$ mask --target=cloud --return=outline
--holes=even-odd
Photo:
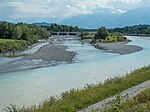
[[[141,0],[114,0],[110,2],[109,1],[108,5],[116,9],[118,9],[122,11],[125,11],[133,9],[140,6],[143,1]]]
[[[27,22],[40,21],[59,21],[66,17],[72,16],[76,15],[81,14],[91,13],[96,10],[101,10],[101,11],[105,9],[106,10],[115,13],[122,13],[128,10],[141,6],[149,5],[150,4],[150,0],[60,0],[21,0],[1,0],[0,3],[0,19],[4,19],[12,21],[23,21]]]

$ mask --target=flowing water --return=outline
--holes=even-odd
[[[107,53],[101,50],[99,50],[87,43],[82,43],[79,41],[68,41],[64,42],[64,45],[67,45],[69,49],[68,50],[74,51],[77,53],[76,58],[76,62],[71,64],[61,64],[56,66],[50,67],[41,68],[33,69],[22,71],[18,71],[7,73],[0,73],[0,109],[4,108],[11,104],[15,104],[20,106],[37,104],[46,98],[55,95],[60,95],[60,93],[64,92],[73,88],[83,88],[87,84],[102,82],[107,79],[111,77],[117,76],[121,76],[130,71],[150,64],[150,42],[149,38],[131,37],[127,37],[133,41],[128,44],[142,46],[143,50],[135,53],[124,55],[115,54],[111,53]],[[15,58],[11,59],[7,58],[0,58],[0,66],[5,65],[11,61],[15,61],[21,58]]]

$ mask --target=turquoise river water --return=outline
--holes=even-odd
[[[101,50],[95,48],[87,43],[82,43],[78,41],[66,41],[64,44],[68,46],[68,50],[74,51],[77,53],[75,63],[69,64],[61,64],[56,66],[33,69],[28,70],[11,72],[7,73],[0,73],[0,110],[11,104],[15,104],[20,106],[27,105],[32,105],[40,103],[43,100],[52,96],[56,95],[60,95],[60,93],[64,92],[73,88],[83,88],[87,84],[91,84],[101,82],[111,77],[124,75],[124,74],[133,70],[150,64],[150,38],[145,37],[127,37],[133,41],[128,44],[142,46],[144,50],[135,53],[124,55],[115,54],[111,53],[107,53]],[[18,59],[19,58],[0,58],[0,66],[4,65],[11,61]],[[23,66],[25,65],[20,65]]]

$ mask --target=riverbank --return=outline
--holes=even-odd
[[[150,66],[148,66],[134,71],[129,74],[126,75],[126,76],[119,78],[115,77],[117,78],[110,79],[105,81],[105,83],[101,83],[94,85],[88,85],[83,89],[73,89],[67,92],[63,93],[62,93],[60,98],[52,97],[49,99],[48,99],[39,105],[41,106],[34,106],[30,108],[25,108],[19,109],[13,108],[16,109],[16,112],[42,112],[46,110],[47,111],[52,111],[59,112],[63,111],[67,112],[73,112],[78,111],[93,104],[103,100],[127,89],[134,86],[144,82],[150,80]],[[142,87],[141,90],[143,89]]]
[[[150,99],[150,80],[148,81],[147,81],[143,83],[128,89],[129,90],[126,90],[122,92],[121,93],[114,96],[106,99],[100,102],[89,107],[88,108],[81,111],[79,112],[94,112],[92,111],[97,112],[150,112],[150,101],[149,103]]]
[[[7,39],[0,39],[0,57],[5,56],[12,56],[16,54],[18,52],[25,50],[29,45],[29,43],[25,40],[21,40]]]
[[[143,48],[139,46],[133,45],[128,45],[129,41],[130,42],[132,41],[130,40],[125,37],[123,38],[127,39],[122,41],[117,41],[117,39],[114,43],[113,41],[108,42],[110,41],[98,42],[94,41],[93,43],[93,39],[83,38],[82,37],[81,42],[86,43],[84,42],[89,43],[91,43],[94,47],[98,49],[103,50],[106,52],[113,53],[115,53],[123,55],[132,53],[137,52],[143,50]],[[110,38],[109,40],[111,40]]]
[[[71,51],[67,50],[69,48],[65,45],[63,45],[63,42],[68,38],[65,38],[65,36],[56,36],[54,37],[49,39],[45,41],[43,40],[39,41],[39,43],[34,46],[29,48],[28,51],[25,51],[16,56],[20,57],[21,58],[14,61],[11,61],[8,63],[2,66],[0,66],[0,73],[4,73],[17,71],[21,71],[30,69],[41,68],[46,67],[55,66],[59,64],[66,63],[73,63],[75,61],[75,57],[76,53]],[[13,56],[15,57],[15,55],[12,55],[10,58]],[[70,38],[71,40],[71,37]]]
[[[128,42],[131,42],[127,40],[128,41],[119,42],[109,43],[105,43],[99,42],[95,44],[92,44],[97,48],[103,50],[107,52],[120,54],[123,55],[132,53],[137,52],[143,50],[143,48],[135,45],[127,45]]]
[[[27,52],[25,52],[19,56],[23,57],[19,60],[13,61],[7,64],[0,67],[0,73],[10,72],[17,71],[27,70],[29,69],[40,68],[44,67],[55,66],[62,63],[71,63],[75,61],[75,59],[76,53],[71,51],[67,50],[67,46],[65,46],[64,47],[63,42],[67,41],[71,41],[82,40],[80,41],[82,44],[87,43],[91,43],[92,40],[91,39],[87,39],[81,40],[79,37],[75,36],[72,37],[68,36],[55,36],[51,38],[50,38],[46,41],[43,40],[39,42],[43,44],[38,47],[37,45],[37,49],[34,53],[30,53],[26,55]],[[94,44],[95,47],[104,51],[104,52],[117,53],[121,54],[122,55],[131,53],[139,51],[143,49],[144,48],[133,45],[128,45],[126,44],[130,41],[124,41],[124,42],[106,43],[100,43]],[[22,65],[23,63],[23,67]],[[47,45],[44,45],[45,44]]]
[[[120,93],[118,93],[118,94],[120,98],[120,107],[122,103],[125,103],[125,101],[133,99],[134,97],[140,94],[140,93],[145,91],[146,90],[150,89],[150,80],[147,81],[132,87]],[[87,108],[80,111],[78,112],[91,112],[95,110],[95,111],[98,110],[96,111],[101,112],[103,110],[107,109],[109,110],[105,112],[113,112],[108,109],[112,108],[116,108],[112,106],[115,106],[111,104],[116,100],[119,100],[115,98],[117,97],[117,95],[113,96],[104,100],[101,101],[97,103],[92,105]]]

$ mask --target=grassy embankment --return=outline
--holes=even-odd
[[[95,103],[112,96],[119,93],[120,92],[138,84],[139,84],[148,80],[150,80],[150,66],[148,67],[146,67],[136,70],[125,76],[120,78],[115,78],[107,80],[106,80],[104,84],[98,83],[100,84],[94,85],[88,85],[83,89],[74,89],[67,92],[61,94],[61,98],[55,97],[51,97],[51,98],[44,101],[38,106],[34,106],[26,108],[18,109],[17,108],[13,106],[11,107],[11,111],[7,111],[10,112],[75,112],[79,110],[83,109]]]
[[[7,22],[0,22],[0,55],[12,55],[17,52],[26,49],[29,45],[33,45],[34,43],[38,42],[39,39],[45,39],[49,38],[50,34],[46,29],[36,25],[29,24],[23,23],[19,23],[15,24]]]
[[[150,89],[148,89],[144,91],[139,94],[138,95],[131,99],[129,99],[123,103],[121,103],[121,99],[120,95],[117,95],[115,100],[109,104],[111,104],[111,107],[109,108],[104,109],[106,110],[100,110],[98,111],[105,112],[150,112]],[[95,112],[99,110],[97,109],[95,110],[92,111]]]
[[[0,39],[0,53],[8,53],[12,52],[12,49],[15,53],[17,51],[21,51],[25,49],[25,47],[26,49],[29,44],[28,42],[24,40],[20,40],[6,39]]]

